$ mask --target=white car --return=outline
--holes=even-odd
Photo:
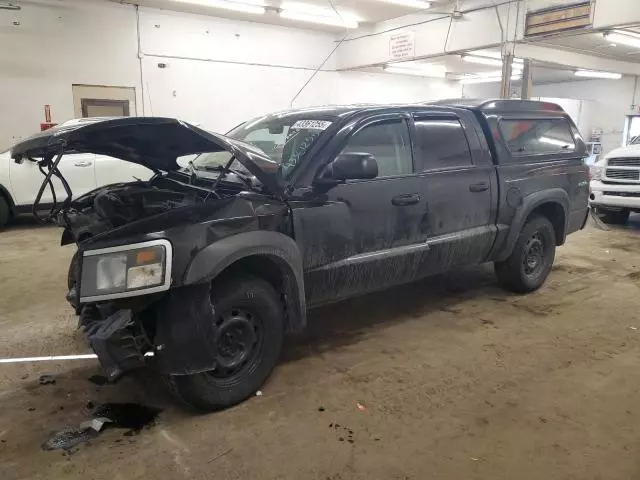
[[[68,182],[75,198],[104,185],[122,182],[129,182],[136,178],[143,180],[150,178],[153,172],[144,166],[101,155],[80,153],[63,155],[58,168]],[[0,228],[4,226],[12,216],[24,213],[31,213],[37,195],[44,178],[35,161],[25,160],[19,163],[13,161],[8,151],[0,154]],[[43,193],[39,210],[47,210],[51,207],[53,200],[51,189],[47,187]],[[58,202],[63,201],[66,197],[65,190],[58,179],[52,178]],[[67,121],[64,125],[80,122],[80,120]]]
[[[640,212],[640,136],[633,138],[629,145],[612,150],[601,160],[591,167],[590,198],[590,206],[594,208],[605,223],[618,224],[625,224],[629,217],[630,212],[635,211]]]

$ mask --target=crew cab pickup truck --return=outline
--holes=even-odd
[[[614,149],[601,160],[591,167],[590,197],[589,201],[595,212],[605,223],[614,224],[626,224],[632,211],[640,212],[640,136],[636,136],[627,146]]]
[[[166,375],[178,397],[193,408],[210,411],[234,405],[255,393],[275,366],[285,333],[304,330],[309,308],[412,281],[464,265],[493,262],[499,282],[509,290],[525,293],[539,288],[550,273],[556,249],[570,234],[585,226],[588,210],[588,170],[583,162],[587,149],[570,117],[558,105],[528,101],[450,101],[427,105],[321,107],[281,112],[252,120],[221,136],[178,120],[163,118],[125,118],[47,130],[12,147],[13,159],[36,158],[49,177],[59,175],[58,167],[66,151],[106,155],[144,166],[155,172],[151,179],[103,187],[55,207],[64,230],[62,244],[76,243],[78,250],[70,268],[68,300],[80,316],[80,325],[112,381],[127,371],[147,365]],[[180,159],[196,153],[187,170],[179,167]]]

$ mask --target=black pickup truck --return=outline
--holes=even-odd
[[[151,180],[106,186],[71,201],[71,191],[64,181],[67,197],[51,211],[65,228],[61,243],[75,243],[79,249],[70,267],[68,299],[76,310],[89,342],[112,381],[127,371],[149,364],[167,376],[179,398],[191,406],[205,411],[231,406],[254,394],[275,366],[285,333],[304,329],[307,309],[471,264],[494,262],[498,280],[505,288],[522,293],[537,289],[550,273],[556,247],[564,243],[567,235],[583,227],[587,219],[588,179],[585,145],[569,116],[556,104],[510,100],[473,101],[463,100],[421,105],[320,107],[272,114],[246,122],[225,135],[214,134],[175,119],[157,118],[102,119],[42,132],[13,146],[12,158],[36,160],[47,175],[41,188],[52,187],[51,176],[62,177],[56,166],[66,152],[92,152],[142,164],[156,171]]]

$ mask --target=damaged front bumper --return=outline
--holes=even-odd
[[[214,308],[210,299],[210,287],[208,283],[171,289],[166,294],[152,298],[142,304],[134,304],[125,301],[85,304],[80,307],[80,325],[90,346],[96,354],[109,380],[114,382],[125,373],[148,365],[164,374],[175,375],[186,375],[211,370],[216,367],[217,341],[217,329],[215,325]]]

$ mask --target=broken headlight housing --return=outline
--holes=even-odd
[[[171,268],[172,252],[171,243],[167,240],[160,239],[141,243],[93,250],[88,250],[83,253],[80,288],[80,302],[92,302],[140,295],[162,291],[169,289],[171,281]]]

